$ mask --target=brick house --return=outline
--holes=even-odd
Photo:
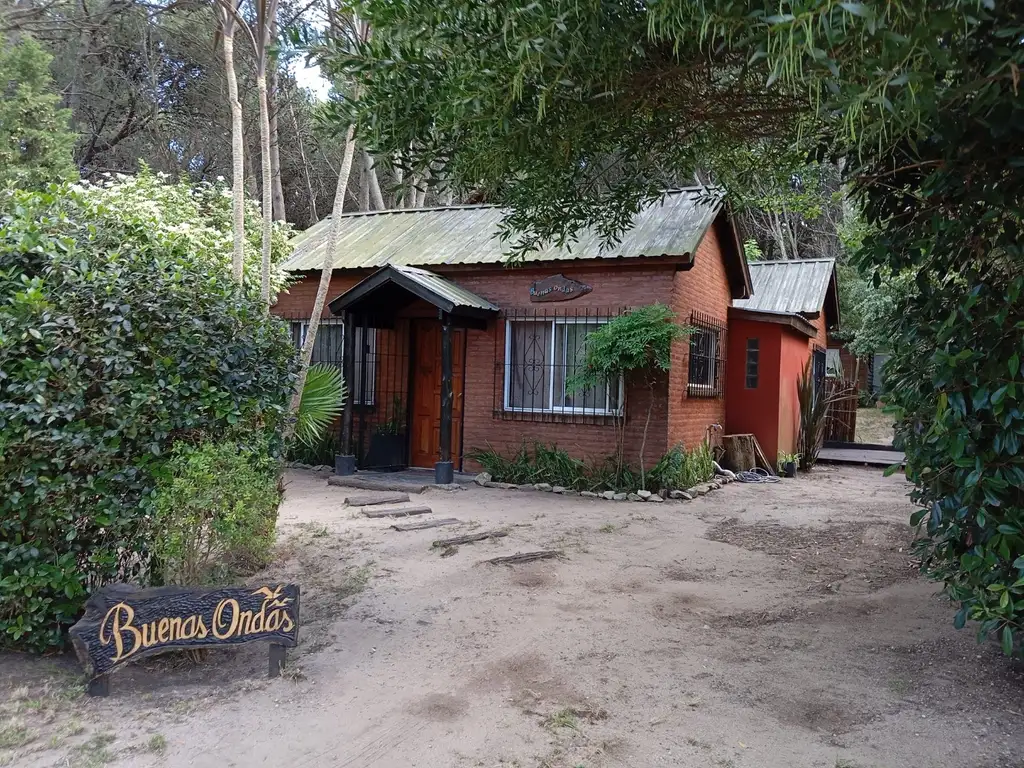
[[[505,265],[506,246],[496,236],[502,210],[489,205],[345,214],[328,297],[329,306],[318,330],[314,359],[343,365],[350,394],[339,433],[342,472],[360,468],[434,467],[439,481],[447,481],[453,469],[475,470],[466,453],[489,446],[501,451],[515,450],[523,441],[553,443],[582,458],[600,459],[613,453],[616,416],[622,414],[627,456],[637,456],[650,392],[627,381],[608,381],[582,392],[566,386],[581,360],[587,333],[629,308],[660,302],[672,308],[681,322],[697,329],[674,346],[670,371],[658,384],[645,454],[652,463],[673,444],[692,448],[726,423],[726,364],[730,306],[751,296],[751,275],[723,198],[705,188],[669,191],[661,202],[641,211],[616,247],[603,251],[597,234],[585,231],[569,248],[547,247],[514,268]],[[290,321],[295,342],[301,343],[309,323],[330,222],[323,221],[294,238],[295,251],[284,266],[297,280],[279,296],[273,312]]]

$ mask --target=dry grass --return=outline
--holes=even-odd
[[[893,424],[892,417],[884,412],[879,408],[858,408],[857,415],[855,441],[859,443],[880,444],[891,445],[893,441]]]

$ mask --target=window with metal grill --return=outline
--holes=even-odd
[[[373,405],[375,401],[377,354],[376,329],[355,327],[355,355],[353,377],[354,381],[350,384],[346,382],[349,392],[353,393],[353,402],[358,405]],[[326,318],[321,321],[314,342],[311,363],[322,363],[342,368],[344,344],[344,325],[341,319]],[[297,349],[301,349],[305,341],[309,325],[308,319],[290,322],[292,338]]]
[[[582,372],[585,361],[587,336],[605,323],[607,319],[591,317],[571,317],[535,318],[527,317],[506,319],[504,379],[504,410],[513,412],[611,415],[619,413],[623,397],[623,384],[621,380],[605,381],[584,389],[573,389],[572,376]]]
[[[689,363],[688,396],[717,398],[723,396],[724,350],[725,325],[703,313],[693,312],[690,319],[692,329],[689,339]]]
[[[748,338],[746,346],[746,366],[745,370],[746,380],[746,388],[755,390],[758,386],[759,368],[759,339],[755,338]]]

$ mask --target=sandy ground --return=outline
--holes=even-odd
[[[467,525],[414,532],[390,531],[388,522],[357,518],[340,503],[346,492],[309,473],[292,473],[282,516],[282,552],[272,575],[302,581],[303,636],[285,679],[265,680],[266,646],[213,653],[202,665],[156,658],[116,674],[108,700],[79,697],[71,660],[0,657],[0,688],[8,694],[0,753],[17,766],[247,766],[599,768],[603,766],[899,768],[993,768],[1023,765],[1022,668],[952,625],[953,608],[914,569],[906,548],[911,536],[905,481],[858,468],[822,468],[795,481],[760,486],[733,484],[691,503],[631,504],[489,489],[425,493],[435,515],[459,517]],[[432,539],[499,527],[511,531],[505,539],[467,545],[442,558]],[[542,548],[562,548],[565,559],[508,567],[483,564],[485,558]]]
[[[872,407],[870,408],[858,408],[857,415],[855,441],[861,443],[869,443],[881,445],[892,445],[894,437],[893,420],[892,416],[883,412],[881,408]]]

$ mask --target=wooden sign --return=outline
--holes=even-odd
[[[107,674],[128,661],[162,651],[225,646],[260,641],[270,641],[270,677],[278,676],[284,664],[285,647],[296,647],[299,623],[299,586],[292,584],[205,590],[178,587],[140,588],[117,584],[102,588],[90,597],[83,618],[69,630],[79,659],[92,679],[89,692],[94,695],[106,695],[108,689]]]
[[[560,274],[533,282],[530,288],[530,302],[545,302],[566,301],[578,298],[591,292],[592,286],[567,278]]]

